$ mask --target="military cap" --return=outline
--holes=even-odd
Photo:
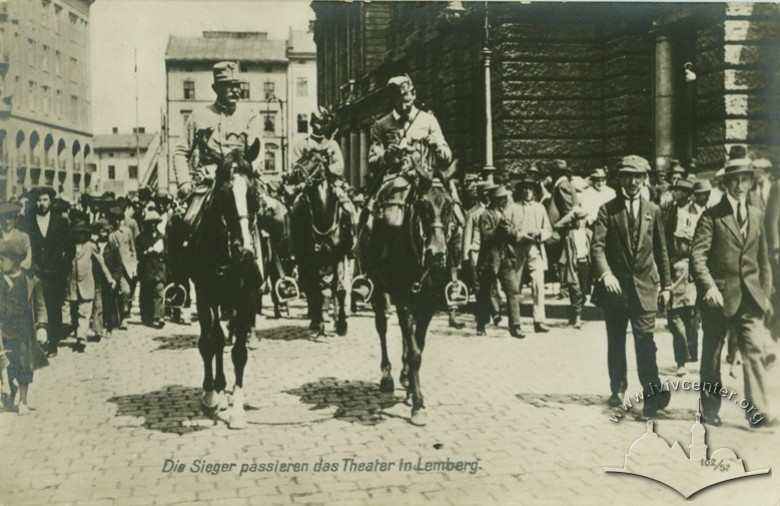
[[[395,76],[389,79],[387,85],[389,87],[393,86],[402,89],[405,87],[412,87],[413,89],[413,84],[411,79],[408,74],[402,74],[404,75]]]
[[[240,81],[240,69],[238,63],[233,61],[225,61],[214,64],[212,68],[214,83],[234,83]]]
[[[8,239],[0,241],[0,255],[18,263],[25,259],[27,252],[25,244],[21,241],[17,239]]]
[[[622,158],[618,164],[618,172],[621,173],[646,174],[650,171],[650,165],[647,160],[637,155],[629,155]]]

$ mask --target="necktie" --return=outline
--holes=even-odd
[[[747,219],[745,209],[744,211],[742,202],[739,202],[738,205],[737,215],[737,219],[740,229],[740,231],[744,239],[746,233],[746,223]]]

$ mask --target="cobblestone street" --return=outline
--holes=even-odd
[[[413,427],[397,380],[400,369],[400,333],[394,319],[388,338],[397,390],[391,395],[378,390],[380,353],[371,312],[364,310],[349,320],[349,335],[311,339],[302,305],[296,305],[290,319],[258,319],[257,339],[252,339],[245,384],[248,430],[230,431],[223,417],[214,421],[200,412],[199,401],[202,367],[197,347],[197,326],[168,325],[160,331],[134,324],[101,343],[91,343],[84,354],[72,352],[66,341],[50,367],[37,371],[29,402],[37,409],[25,418],[8,411],[0,414],[0,505],[58,504],[140,506],[156,504],[264,505],[288,504],[357,505],[422,504],[475,505],[498,504],[683,504],[685,499],[657,481],[604,473],[604,467],[620,467],[631,443],[645,432],[645,425],[626,415],[618,424],[610,420],[604,322],[590,320],[580,332],[562,327],[563,320],[553,320],[550,334],[529,334],[525,340],[510,339],[505,328],[488,327],[488,337],[475,337],[473,318],[464,330],[450,330],[442,313],[437,316],[428,335],[421,376],[428,413],[428,426]],[[749,432],[739,407],[724,401],[722,427],[708,427],[709,449],[728,447],[744,460],[747,470],[780,467],[778,434]],[[780,498],[780,477],[775,473],[717,485],[699,492],[689,500],[701,504],[777,505]],[[679,390],[656,424],[656,432],[670,443],[677,439],[687,449],[698,396],[695,392]],[[656,336],[662,379],[675,379],[671,337],[661,326]],[[629,345],[629,393],[639,391],[633,348]],[[726,386],[741,393],[741,370],[733,380],[724,364]],[[425,470],[426,462],[451,461],[452,470]],[[773,398],[778,400],[778,367],[771,372]],[[212,474],[205,464],[228,464],[228,471]],[[232,367],[228,348],[225,352],[228,381],[232,389]],[[169,458],[167,469],[184,463],[184,472],[162,472]],[[338,463],[338,471],[320,468],[326,463]],[[271,464],[268,471],[252,464]],[[697,379],[697,368],[686,379]]]

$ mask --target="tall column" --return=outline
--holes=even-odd
[[[655,146],[656,168],[668,168],[669,161],[675,155],[674,136],[674,112],[673,45],[669,35],[661,34],[656,36],[655,53]]]
[[[365,126],[361,128],[360,135],[360,149],[359,172],[354,185],[356,187],[362,187],[368,175],[368,163],[369,141],[369,127]]]

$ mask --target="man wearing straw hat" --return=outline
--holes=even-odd
[[[731,158],[725,165],[723,178],[726,194],[718,204],[704,212],[698,223],[693,239],[691,258],[691,271],[697,287],[699,308],[702,316],[703,338],[701,359],[702,403],[704,423],[720,425],[721,385],[720,362],[722,349],[728,329],[732,329],[743,359],[745,400],[755,409],[747,409],[745,413],[752,429],[776,424],[769,410],[763,350],[763,319],[770,309],[769,296],[772,290],[772,275],[762,213],[758,208],[748,203],[748,194],[753,182],[753,171],[750,158]]]

